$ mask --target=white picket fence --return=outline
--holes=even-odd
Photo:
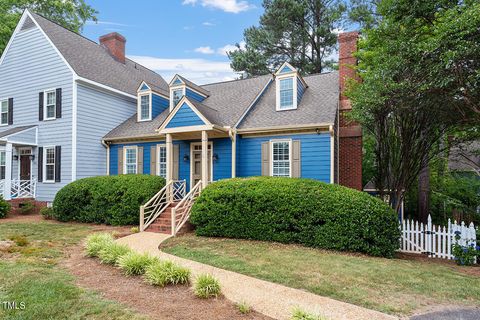
[[[468,227],[463,221],[459,224],[455,221],[452,224],[449,218],[447,226],[437,226],[432,224],[431,215],[428,216],[427,224],[420,223],[412,220],[402,220],[400,225],[401,233],[401,247],[400,251],[404,252],[425,254],[429,257],[436,258],[455,259],[451,252],[452,244],[459,242],[460,245],[469,245],[473,243],[476,247],[476,231],[472,222]],[[456,238],[457,234],[461,237],[457,242]]]

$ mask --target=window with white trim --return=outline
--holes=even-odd
[[[172,91],[172,94],[173,108],[176,107],[179,102],[182,98],[184,94],[184,90],[182,87],[181,89],[177,89]]]
[[[166,146],[164,145],[159,145],[158,148],[158,175],[164,178],[166,178],[167,172],[167,163]]]
[[[272,176],[277,177],[291,177],[291,145],[290,141],[272,141]]]
[[[135,147],[127,147],[126,149],[125,147],[124,160],[124,174],[136,174],[137,172],[137,148]]]
[[[0,103],[0,110],[1,114],[0,119],[0,124],[3,125],[8,125],[8,100],[2,100]]]
[[[52,90],[48,91],[45,91],[44,96],[45,102],[44,115],[44,119],[47,120],[51,120],[56,118],[56,90]]]
[[[294,78],[286,78],[285,79],[281,79],[279,80],[280,90],[279,100],[280,99],[279,105],[279,109],[281,110],[290,109],[294,108]]]
[[[5,179],[6,175],[6,152],[4,151],[0,151],[0,179],[3,180]]]
[[[140,119],[142,121],[147,120],[151,120],[151,109],[150,98],[150,94],[146,94],[148,95],[140,95],[140,111],[139,109]]]
[[[44,182],[55,182],[55,147],[45,147],[44,150],[44,158],[43,160],[44,166],[43,170],[44,174]]]

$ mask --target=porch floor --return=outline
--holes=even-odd
[[[294,308],[299,308],[305,311],[324,316],[329,319],[372,320],[392,320],[398,318],[383,313],[324,297],[300,290],[287,287],[207,265],[168,254],[159,250],[159,245],[171,236],[165,234],[146,232],[140,232],[117,240],[117,242],[128,246],[138,252],[151,254],[165,260],[170,260],[190,269],[194,277],[203,273],[211,274],[219,280],[223,295],[228,299],[236,303],[245,303],[259,312],[276,319],[290,319],[291,313]]]

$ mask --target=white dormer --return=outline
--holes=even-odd
[[[137,121],[139,122],[152,120],[152,92],[150,88],[146,82],[142,82],[137,91]]]
[[[299,74],[297,70],[291,65],[285,61],[275,74],[276,90],[276,110],[279,111],[292,110],[296,109],[306,87],[306,84]]]

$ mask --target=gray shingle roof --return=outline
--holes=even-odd
[[[180,75],[177,74],[176,76],[182,80],[186,85],[187,86],[207,96],[210,94],[209,92],[200,86],[199,86],[185,78]]]
[[[102,84],[132,95],[136,95],[138,87],[142,81],[146,82],[168,93],[168,85],[164,79],[158,74],[127,58],[125,64],[120,63],[110,56],[106,49],[95,42],[62,27],[37,14],[30,12],[33,17],[57,48],[70,65],[79,76]]]
[[[276,111],[276,96],[275,83],[271,84],[257,104],[250,111],[240,124],[238,129],[250,129],[275,126],[292,125],[302,125],[323,123],[328,124],[334,124],[339,100],[339,83],[338,72],[333,72],[329,73],[317,74],[303,77],[308,86],[300,102],[295,110],[281,111]]]
[[[338,72],[319,74],[303,77],[308,86],[297,109],[288,111],[276,112],[275,82],[271,83],[256,105],[249,111],[238,127],[242,129],[252,129],[272,126],[318,124],[334,124],[339,100],[339,87]],[[233,127],[247,110],[267,84],[272,78],[271,74],[253,78],[203,85],[202,87],[210,92],[210,96],[201,103],[190,99],[195,106],[208,120],[214,124]],[[105,139],[133,137],[142,137],[156,135],[155,129],[159,128],[168,115],[168,109],[151,121],[147,122],[136,122],[136,115],[132,117],[106,135]]]
[[[2,132],[0,132],[0,138],[3,138],[10,135],[21,132],[28,129],[35,127],[35,125],[32,125],[28,126],[21,126],[8,129]]]

